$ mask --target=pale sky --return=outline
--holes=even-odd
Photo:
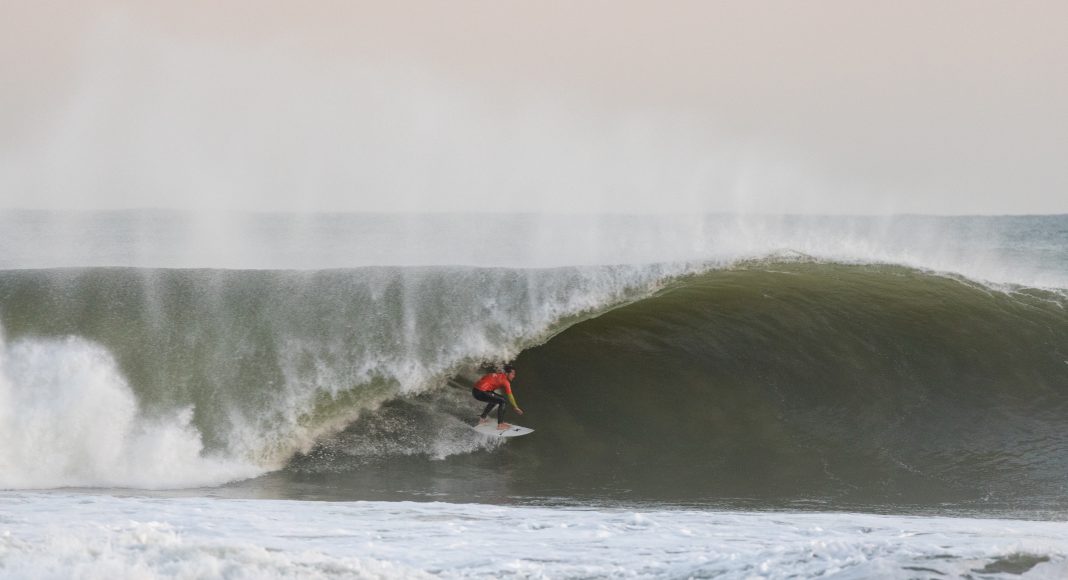
[[[803,213],[1068,213],[1068,1],[771,1],[635,2],[626,1],[226,2],[222,9],[214,2],[6,1],[0,34],[0,208],[94,209],[157,208],[292,211],[780,212]]]

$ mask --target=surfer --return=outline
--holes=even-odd
[[[490,373],[485,375],[477,381],[472,390],[473,398],[488,403],[480,417],[479,425],[484,425],[489,421],[488,416],[495,406],[498,408],[497,415],[497,430],[508,429],[511,425],[503,421],[506,408],[504,403],[509,402],[517,414],[523,415],[523,411],[518,406],[511,390],[511,382],[516,376],[515,368],[510,365],[505,365],[502,373]],[[508,399],[495,391],[499,389],[503,389]]]

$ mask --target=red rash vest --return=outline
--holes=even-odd
[[[486,392],[493,391],[500,388],[504,388],[506,395],[512,395],[511,386],[506,374],[502,373],[492,373],[484,376],[475,384],[474,388]]]

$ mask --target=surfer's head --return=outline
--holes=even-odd
[[[511,365],[503,365],[503,372],[508,376],[509,380],[513,379],[515,375],[516,371],[515,367]]]

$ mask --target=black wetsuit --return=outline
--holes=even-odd
[[[507,399],[503,396],[492,391],[482,391],[474,387],[472,391],[474,398],[488,403],[480,417],[485,419],[492,410],[494,406],[498,406],[497,418],[498,424],[504,422],[504,416],[506,408]]]

